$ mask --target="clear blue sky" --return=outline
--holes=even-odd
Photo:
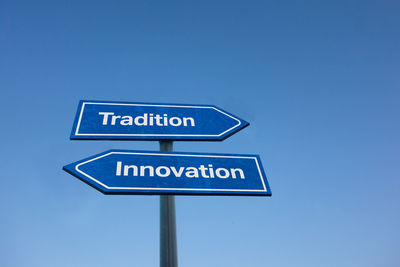
[[[78,101],[83,99],[169,103],[214,104],[250,122],[249,127],[222,142],[175,142],[175,151],[260,154],[273,192],[273,198],[251,197],[217,197],[177,196],[178,253],[180,266],[363,266],[400,267],[400,128],[399,124],[400,106],[400,6],[399,1],[48,1],[2,0],[0,4],[0,54],[1,126],[0,265],[5,267],[24,266],[52,267],[57,266],[159,266],[158,196],[105,196],[60,169],[64,165],[111,148],[122,149],[158,150],[158,142],[126,141],[70,141],[69,137]]]

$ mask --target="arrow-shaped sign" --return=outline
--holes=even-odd
[[[107,140],[136,139],[159,140],[198,140],[221,141],[249,125],[249,123],[215,106],[197,105],[165,104],[139,103],[98,101],[89,101],[81,100],[79,104],[70,139],[86,140],[88,139]]]
[[[65,166],[63,169],[98,190],[106,194],[173,194],[196,195],[250,195],[271,196],[271,192],[258,155],[216,154],[165,152],[153,152],[118,150],[110,150]]]

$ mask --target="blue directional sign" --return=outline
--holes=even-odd
[[[124,140],[128,139],[157,140],[198,140],[221,141],[249,125],[249,123],[215,106],[197,105],[165,104],[139,103],[99,101],[89,101],[81,100],[79,104],[76,116],[70,138],[80,140],[94,139],[101,140]]]
[[[165,152],[155,152],[120,150],[110,150],[65,166],[64,170],[105,194],[154,194],[159,195],[163,194],[202,195],[248,195],[271,196],[271,191],[260,160],[259,155],[216,154]]]

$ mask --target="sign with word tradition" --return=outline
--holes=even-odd
[[[91,101],[81,100],[79,104],[70,139],[85,140],[92,139],[103,140],[176,140],[221,141],[249,125],[249,123],[217,107],[209,105],[156,104],[148,103],[114,102],[104,101]]]

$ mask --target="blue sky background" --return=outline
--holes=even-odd
[[[250,122],[249,127],[222,142],[178,142],[174,144],[175,151],[260,154],[273,192],[273,198],[177,196],[178,255],[181,266],[400,266],[400,158],[399,123],[400,77],[400,6],[399,1],[34,1],[2,0],[0,4],[0,55],[1,125],[0,266],[158,266],[159,256],[159,196],[105,196],[61,170],[62,166],[111,148],[122,149],[158,150],[158,142],[132,141],[70,141],[69,136],[79,99],[200,104],[214,104]]]

